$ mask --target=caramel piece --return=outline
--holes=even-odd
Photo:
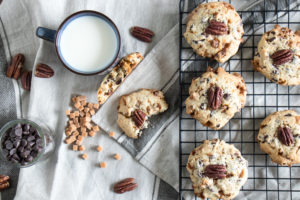
[[[88,103],[88,108],[92,109],[93,108],[93,104],[92,103]]]
[[[80,129],[82,133],[85,132],[86,132],[86,127],[81,127]]]
[[[82,135],[78,135],[77,138],[78,139],[76,140],[83,141],[83,136]]]
[[[77,101],[83,101],[87,99],[87,97],[83,95],[82,96],[78,96],[77,99]]]
[[[75,103],[77,101],[77,97],[75,95],[73,98],[72,96],[72,101]]]
[[[79,147],[79,151],[84,151],[85,149],[86,148],[82,145],[80,146]]]
[[[110,137],[114,137],[115,136],[115,132],[111,131],[110,130],[109,135]]]
[[[96,105],[95,103],[93,107],[96,109],[99,109],[100,105],[99,103],[96,103]]]
[[[79,115],[81,116],[79,117],[84,117],[85,115],[86,114],[82,111],[80,111]]]
[[[114,157],[116,160],[120,160],[121,158],[122,157],[118,154],[115,154]]]
[[[91,108],[86,107],[85,109],[84,107],[84,112],[88,113],[90,109]]]
[[[75,117],[79,117],[79,111],[75,111],[75,113],[74,111]]]
[[[66,145],[67,144],[70,144],[74,142],[76,139],[76,137],[72,136],[68,138],[65,140]]]
[[[78,109],[81,111],[85,110],[83,109],[85,108],[81,105]]]
[[[78,102],[77,101],[74,105],[75,108],[78,109],[80,109],[78,108],[82,105]]]
[[[71,119],[74,119],[75,118],[75,114],[74,113],[70,113],[70,115],[69,115]]]
[[[67,130],[66,132],[65,130],[65,134],[67,137],[71,135],[71,131]]]
[[[95,111],[96,110],[92,109],[91,108],[90,113],[92,116],[95,115]]]
[[[68,117],[69,116],[71,112],[70,110],[66,110],[65,113]]]
[[[72,135],[74,136],[78,136],[79,134],[80,133],[76,130],[77,131],[74,131]]]
[[[82,140],[80,141],[81,140],[76,140],[76,145],[81,145],[82,144]]]
[[[89,136],[94,137],[95,136],[95,132],[94,131],[90,131],[89,134]]]
[[[82,154],[81,158],[82,157],[85,161],[88,157],[88,155],[87,154]]]
[[[72,148],[74,150],[72,151],[77,151],[78,149],[78,145],[76,145],[74,144]]]
[[[84,106],[86,106],[87,103],[86,100],[82,100],[84,101],[81,101],[81,105]]]
[[[85,137],[87,137],[87,132],[82,132],[82,136]]]
[[[98,128],[100,127],[96,125],[97,126],[93,126],[92,129],[93,131],[97,132],[101,129]]]
[[[98,147],[96,148],[98,152],[101,152],[103,148],[99,145],[100,146],[96,146]]]
[[[106,162],[101,162],[100,165],[101,168],[106,168],[107,165]]]

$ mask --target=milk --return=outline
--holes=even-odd
[[[116,55],[118,46],[116,34],[109,24],[105,21],[98,17],[92,16],[82,16],[77,18],[70,22],[62,32],[59,41],[59,47],[61,56],[69,66],[71,68],[76,71],[89,73],[99,71],[104,68],[112,62]]]

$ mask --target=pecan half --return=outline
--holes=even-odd
[[[210,87],[210,90],[209,88],[207,95],[208,95],[207,99],[208,97],[208,106],[213,110],[215,110],[219,108],[222,103],[223,93],[222,89],[216,86],[217,87]]]
[[[26,90],[30,91],[31,83],[32,75],[32,71],[24,71],[21,76],[21,81],[22,87]]]
[[[293,51],[289,49],[284,49],[282,50],[276,51],[275,53],[271,55],[271,57],[273,60],[273,64],[275,65],[279,65],[289,62],[293,60],[293,55],[294,57]]]
[[[283,144],[287,146],[289,146],[293,144],[294,143],[294,139],[290,128],[286,127],[279,127],[277,132],[277,136],[278,138],[281,142]]]
[[[9,183],[9,176],[4,175],[0,175],[0,191],[8,188],[10,184]]]
[[[23,54],[18,54],[13,57],[11,65],[7,68],[7,72],[6,73],[7,77],[12,78],[12,77],[17,80],[20,76],[23,65],[25,61],[25,58]]]
[[[114,192],[121,194],[125,192],[131,191],[137,188],[138,186],[138,184],[133,182],[136,180],[133,178],[127,178],[119,182],[114,185]]]
[[[210,178],[217,179],[222,179],[226,177],[226,175],[227,171],[225,166],[223,165],[219,165],[215,164],[217,165],[210,165],[206,166],[205,170],[204,171],[204,175]]]
[[[210,20],[209,23],[208,27],[206,28],[205,33],[213,35],[223,35],[228,34],[228,28],[225,23],[216,21],[217,20]]]
[[[146,114],[142,111],[137,109],[137,110],[134,111],[132,118],[138,128],[141,128],[144,123],[144,122],[146,118]]]
[[[35,76],[41,78],[49,78],[53,76],[54,74],[54,72],[52,68],[45,64],[40,63],[36,65]]]
[[[136,26],[134,26],[133,28],[132,26],[131,32],[132,36],[133,36],[138,39],[144,42],[148,42],[148,43],[152,41],[152,37],[155,35],[153,31],[149,30],[149,29]]]

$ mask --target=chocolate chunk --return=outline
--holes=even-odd
[[[17,150],[15,149],[17,148],[13,148],[11,149],[9,154],[11,155],[15,154]]]
[[[11,141],[7,141],[5,145],[7,146],[5,146],[6,148],[7,149],[9,150],[13,148],[13,143]]]
[[[33,136],[29,136],[27,139],[28,142],[35,140],[35,137]]]
[[[22,136],[22,128],[19,128],[15,129],[15,135],[18,136]]]
[[[21,140],[21,144],[24,148],[26,146],[28,142],[26,141],[28,140],[23,139]]]

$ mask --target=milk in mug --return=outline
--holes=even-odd
[[[69,67],[75,71],[82,72],[92,73],[103,69],[113,62],[115,57],[118,52],[118,45],[117,36],[115,32],[111,26],[104,20],[99,17],[93,16],[82,16],[73,20],[67,24],[65,28],[61,34],[58,42],[60,54],[65,63],[67,63]]]

